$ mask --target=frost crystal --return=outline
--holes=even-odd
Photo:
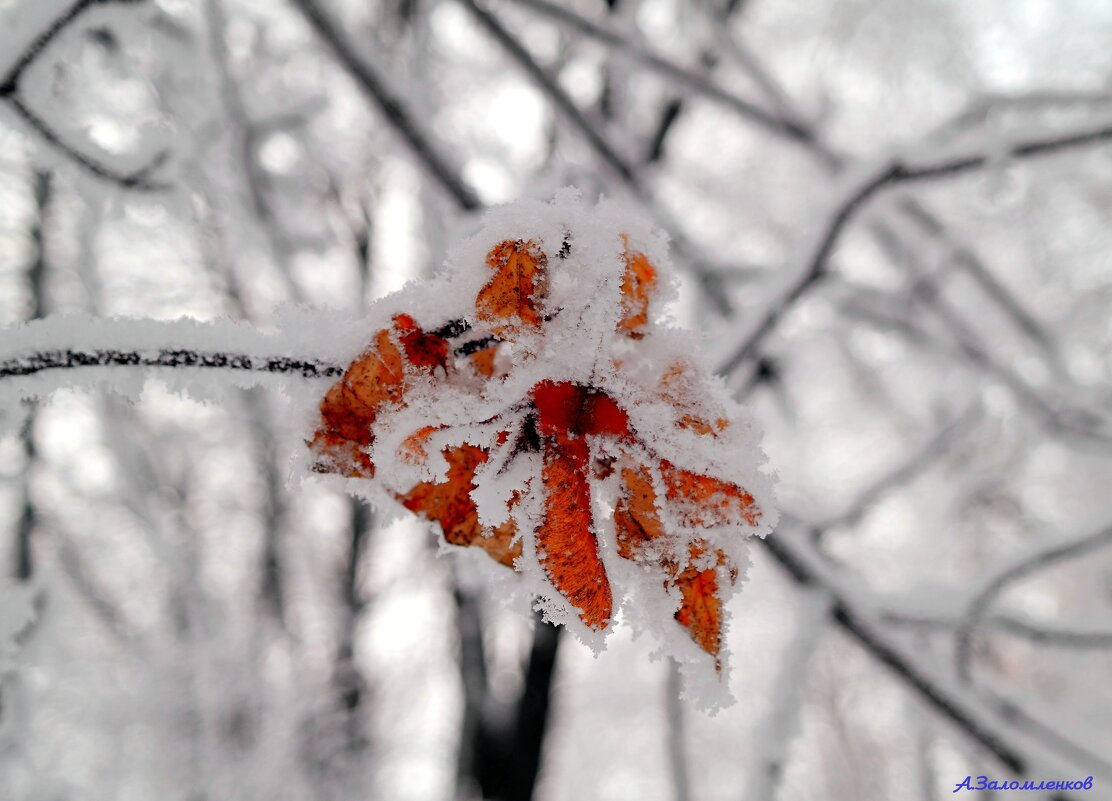
[[[548,620],[565,624],[597,649],[620,607],[634,626],[659,634],[666,652],[685,662],[723,663],[724,603],[747,564],[746,538],[766,535],[776,521],[770,482],[753,425],[702,362],[691,335],[661,322],[661,309],[673,293],[664,241],[620,204],[604,201],[591,208],[567,190],[550,203],[524,202],[492,212],[480,232],[451,254],[445,273],[382,300],[377,311],[386,323],[321,402],[321,422],[310,443],[318,471],[367,480],[370,498],[383,505],[400,505],[437,524],[447,544],[483,548],[495,561],[521,574]]]

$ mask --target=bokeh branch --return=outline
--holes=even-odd
[[[152,191],[165,189],[166,185],[151,178],[152,173],[165,162],[169,154],[165,151],[159,153],[145,166],[130,172],[121,171],[102,160],[85,154],[69,143],[56,131],[54,127],[29,107],[19,94],[21,80],[26,72],[46,51],[55,39],[92,8],[111,4],[130,5],[141,3],[146,0],[79,0],[65,13],[59,17],[26,48],[0,82],[0,99],[6,101],[20,119],[47,144],[92,175],[131,190]]]
[[[977,150],[934,158],[916,158],[900,159],[887,163],[854,182],[834,204],[804,261],[803,265],[769,304],[717,369],[720,374],[727,375],[743,364],[777,326],[781,318],[825,276],[828,262],[844,231],[874,196],[899,186],[961,177],[997,166],[1009,160],[1024,160],[1102,144],[1112,140],[1112,124],[1104,124],[1037,137],[1022,138],[995,146],[992,152]]]

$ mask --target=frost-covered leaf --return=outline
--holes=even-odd
[[[317,470],[362,479],[367,495],[383,506],[399,505],[436,524],[447,544],[481,548],[495,561],[520,573],[549,619],[567,625],[596,647],[618,613],[660,636],[668,652],[685,661],[709,661],[723,668],[726,600],[747,563],[745,538],[768,533],[775,521],[770,484],[754,428],[703,363],[690,335],[660,323],[662,307],[672,291],[663,243],[624,208],[604,201],[592,209],[565,192],[550,204],[526,202],[491,213],[483,230],[453,253],[444,275],[382,300],[380,313],[391,318],[321,403],[321,423],[310,442]]]

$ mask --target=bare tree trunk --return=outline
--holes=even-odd
[[[45,286],[46,263],[44,231],[51,198],[51,177],[48,172],[37,171],[34,180],[34,194],[35,212],[30,231],[32,254],[27,276],[30,305],[27,319],[40,319],[45,313]],[[15,577],[21,581],[30,581],[34,572],[32,537],[37,517],[30,489],[31,475],[36,459],[34,436],[35,406],[31,405],[23,431],[24,460],[23,483],[23,501],[15,535]]]
[[[528,801],[533,797],[540,771],[545,740],[548,730],[551,692],[562,629],[537,620],[521,693],[511,714],[501,714],[490,704],[485,666],[477,661],[482,658],[481,631],[473,599],[467,601],[465,595],[456,595],[461,605],[461,664],[466,695],[460,758],[460,797],[469,797],[477,788],[482,798],[503,801]]]

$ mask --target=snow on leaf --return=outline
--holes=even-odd
[[[661,465],[663,477],[667,487],[667,498],[679,507],[685,525],[695,527],[707,527],[717,525],[727,525],[741,518],[750,525],[756,525],[761,513],[752,495],[739,486],[710,476],[702,475],[677,468],[668,461],[663,461]]]
[[[746,538],[768,534],[776,520],[770,482],[753,425],[703,363],[689,336],[662,323],[661,305],[672,291],[662,239],[615,203],[587,207],[566,191],[550,204],[527,201],[491,213],[483,230],[457,248],[444,275],[380,301],[392,323],[378,332],[320,404],[320,425],[310,441],[318,470],[361,479],[375,502],[399,505],[436,524],[447,544],[481,548],[495,561],[518,572],[549,619],[565,623],[586,641],[598,645],[621,609],[633,625],[653,630],[670,653],[686,662],[711,661],[719,672],[724,667],[727,601],[747,563]]]
[[[408,382],[406,363],[427,372],[446,363],[448,350],[446,341],[422,331],[409,315],[399,314],[394,319],[393,329],[382,329],[375,334],[373,345],[349,366],[341,380],[330,389],[321,405],[321,424],[309,444],[318,454],[317,470],[321,472],[339,472],[356,477],[373,478],[376,470],[365,449],[374,442],[374,423],[381,409],[387,405],[402,403]]]
[[[492,331],[501,336],[508,336],[520,328],[537,329],[541,325],[542,317],[539,307],[545,292],[547,276],[547,259],[533,241],[512,240],[499,243],[489,252],[486,262],[496,273],[479,293],[475,303],[475,312],[478,319],[492,324]]]
[[[624,435],[628,430],[628,421],[623,411],[606,395],[574,383],[544,381],[533,389],[533,402],[537,412],[537,425],[544,451],[543,483],[546,495],[544,516],[537,534],[537,544],[542,554],[540,561],[553,586],[577,609],[584,624],[593,629],[605,629],[612,615],[612,591],[597,548],[596,530],[592,519],[589,474],[590,449],[587,440],[589,434]]]
[[[627,250],[624,254],[625,266],[621,286],[623,316],[619,324],[620,331],[633,338],[641,338],[648,323],[649,301],[656,284],[656,272],[644,253]],[[628,245],[628,236],[624,240]]]
[[[514,561],[521,553],[520,543],[513,540],[515,532],[512,520],[492,532],[484,532],[479,523],[476,506],[470,495],[474,487],[475,469],[488,459],[488,454],[482,449],[465,444],[445,450],[443,454],[449,465],[445,482],[420,482],[399,499],[405,507],[438,524],[446,541],[456,546],[474,546],[482,548],[495,560],[512,568]]]
[[[718,568],[728,563],[722,551],[716,551],[716,563],[706,567],[697,567],[707,548],[704,539],[691,541],[682,561],[678,555],[669,554],[659,559],[667,575],[666,585],[678,588],[682,595],[682,604],[673,617],[687,629],[692,639],[717,660],[721,643],[721,605]],[[614,515],[619,556],[635,561],[644,556],[649,547],[663,538],[665,533],[658,509],[658,500],[649,470],[643,466],[638,468],[625,467],[622,471],[622,491]],[[736,574],[730,574],[730,584],[736,579]]]
[[[716,668],[721,671],[721,662],[717,659],[721,645],[721,626],[722,604],[719,585],[719,568],[727,564],[726,555],[720,550],[715,551],[716,561],[711,567],[700,568],[696,566],[704,551],[704,546],[697,541],[690,544],[688,564],[673,580],[673,584],[680,589],[683,600],[675,615],[676,620],[689,631],[693,639],[706,651],[716,657]]]

